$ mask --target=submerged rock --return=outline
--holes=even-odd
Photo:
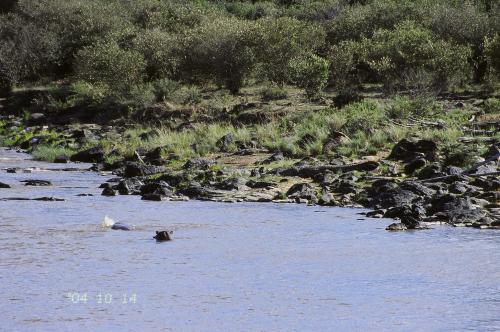
[[[393,223],[386,227],[386,230],[391,231],[399,231],[408,230],[407,226],[405,224],[401,223]]]
[[[116,196],[117,194],[115,190],[109,187],[106,188],[105,187],[101,194],[103,196]]]
[[[26,183],[25,184],[25,186],[50,186],[53,184],[49,181],[45,180],[24,180],[20,182]]]
[[[131,229],[131,227],[127,225],[120,222],[115,222],[111,227],[111,229],[115,230],[119,230],[130,231]]]
[[[156,235],[153,238],[157,241],[159,242],[170,241],[172,240],[171,235],[174,233],[171,231],[156,231]]]

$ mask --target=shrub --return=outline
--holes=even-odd
[[[484,50],[483,43],[484,39],[489,33],[492,26],[492,22],[488,14],[477,1],[466,1],[455,3],[452,1],[438,2],[434,4],[427,4],[419,8],[421,20],[420,22],[426,27],[433,31],[440,39],[452,41],[458,44],[472,47],[471,64],[474,68],[475,80],[482,81],[486,73],[486,63],[484,57]]]
[[[250,20],[256,20],[265,17],[274,16],[279,12],[275,5],[271,2],[258,2],[252,3],[239,1],[237,2],[229,2],[225,4],[225,9],[230,13],[238,17]]]
[[[201,102],[202,98],[201,90],[196,86],[184,86],[179,89],[173,93],[172,99],[177,102],[183,104],[197,104]]]
[[[17,12],[40,29],[56,35],[61,52],[57,61],[59,66],[58,70],[60,74],[65,75],[72,73],[74,58],[78,51],[101,40],[108,40],[122,43],[130,38],[134,31],[134,27],[128,18],[128,13],[122,2],[93,0],[79,1],[57,0],[20,0]]]
[[[142,31],[134,40],[134,49],[141,53],[146,61],[147,64],[146,71],[148,78],[152,80],[166,78],[174,78],[178,73],[178,68],[181,63],[179,45],[180,41],[178,36],[155,28],[156,29],[146,30]]]
[[[233,93],[237,93],[243,84],[244,80],[254,67],[255,59],[254,48],[255,40],[253,36],[253,27],[252,23],[242,21],[232,18],[220,18],[206,23],[191,31],[186,38],[184,45],[184,60],[182,66],[182,73],[187,75],[190,79],[197,80],[214,80],[217,84],[226,86]]]
[[[359,40],[363,37],[369,38],[372,37],[374,32],[380,29],[390,29],[400,22],[411,18],[417,20],[417,5],[409,1],[387,0],[385,1],[372,1],[366,5],[355,5],[342,7],[335,19],[330,21],[327,27],[328,37],[329,43],[333,45],[341,41],[350,40]]]
[[[144,29],[159,29],[168,32],[183,32],[200,24],[204,18],[204,12],[201,6],[194,1],[189,1],[171,0],[167,1],[147,0],[137,0],[128,3],[132,17],[133,22],[140,27]]]
[[[393,30],[382,29],[375,32],[372,38],[364,38],[358,42],[345,42],[338,48],[334,48],[333,68],[341,78],[338,84],[347,86],[359,82],[368,82],[372,80],[382,81],[387,88],[397,90],[410,88],[414,89],[420,86],[431,86],[438,90],[445,88],[452,84],[460,84],[467,78],[469,65],[467,61],[471,54],[469,48],[438,39],[432,32],[419,26],[413,22],[408,21],[397,25]],[[428,78],[429,82],[423,82],[407,78]],[[343,51],[348,54],[338,54]],[[344,64],[346,69],[341,69]]]
[[[157,101],[163,101],[167,100],[172,97],[175,92],[179,89],[179,83],[175,81],[168,79],[161,79],[153,82],[154,92]]]
[[[144,75],[146,64],[142,55],[136,51],[124,49],[120,48],[118,44],[114,42],[100,42],[96,44],[85,48],[78,53],[76,61],[76,74],[78,78],[93,84],[106,84],[112,92],[123,95],[130,91],[131,88],[142,83]]]
[[[377,73],[378,77],[385,83],[386,87],[400,89],[408,88],[405,84],[405,76],[416,72],[426,72],[431,79],[430,84],[439,89],[444,88],[453,83],[457,84],[463,81],[469,74],[469,66],[467,61],[470,56],[470,49],[464,46],[455,45],[449,42],[437,39],[432,32],[408,21],[397,25],[394,30],[377,30],[372,39],[364,39],[361,43],[367,44],[364,62]]]
[[[485,52],[487,59],[488,64],[492,74],[496,74],[496,77],[500,78],[500,34],[498,33],[493,36],[485,38]]]
[[[308,98],[311,99],[318,96],[327,84],[329,65],[328,61],[314,54],[310,54],[299,58],[296,58],[291,61],[290,65],[294,78],[294,83],[299,87],[304,89]]]
[[[443,164],[446,166],[469,167],[477,162],[478,148],[477,146],[470,145],[466,145],[454,143],[451,143],[444,146],[442,150],[442,153],[444,157]]]
[[[305,53],[312,52],[323,46],[325,37],[324,31],[320,26],[290,18],[284,17],[276,19],[265,19],[258,22],[257,32],[258,34],[258,55],[260,66],[260,72],[262,76],[273,83],[283,86],[284,84],[292,81],[292,77],[289,65],[291,60]]]
[[[342,110],[346,118],[346,122],[342,129],[349,135],[352,135],[359,131],[365,133],[371,133],[375,129],[379,127],[386,122],[386,116],[384,110],[376,103],[372,101],[363,101],[356,103],[350,104],[343,109]]]
[[[303,2],[294,6],[287,8],[285,12],[286,16],[292,16],[297,18],[301,20],[305,20],[323,22],[328,22],[332,20],[337,18],[343,7],[342,1],[336,0],[324,0],[320,1],[313,1]]]
[[[485,99],[483,109],[485,113],[490,114],[499,114],[500,112],[500,99],[494,98],[490,98],[486,100]]]
[[[366,69],[361,67],[362,62],[366,55],[367,51],[364,49],[365,45],[361,43],[353,41],[343,41],[331,48],[330,53],[331,69],[330,82],[341,95],[350,95],[355,96],[361,83],[365,81]]]
[[[0,4],[0,14],[2,13],[6,13],[11,11],[16,3],[17,3],[17,0],[3,0]]]
[[[270,86],[265,88],[264,88],[260,91],[260,95],[262,99],[266,101],[283,99],[287,98],[288,94],[287,91],[282,88]]]
[[[56,65],[60,49],[58,44],[57,37],[54,33],[25,20],[19,16],[15,15],[0,15],[0,75],[4,89],[24,80],[36,80],[41,78],[42,76],[51,74],[53,67]]]
[[[74,151],[68,148],[63,147],[59,147],[44,145],[40,145],[35,148],[32,152],[34,159],[42,161],[53,162],[56,157],[62,156],[71,157],[74,153]]]
[[[396,96],[389,105],[387,109],[387,114],[391,119],[405,120],[412,116],[423,117],[429,115],[433,110],[435,100],[421,96],[413,98],[406,96]]]

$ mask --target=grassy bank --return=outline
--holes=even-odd
[[[498,131],[476,128],[471,125],[471,118],[476,122],[498,120],[500,116],[500,101],[493,97],[482,99],[466,98],[457,93],[453,99],[422,94],[415,96],[401,94],[390,96],[368,89],[362,100],[339,107],[335,106],[336,93],[323,93],[322,98],[313,101],[306,98],[294,87],[271,89],[266,86],[255,86],[244,89],[240,95],[231,95],[225,90],[206,89],[197,91],[200,98],[172,99],[114,118],[105,120],[104,124],[117,124],[109,127],[105,125],[89,130],[91,135],[82,138],[76,137],[72,131],[86,129],[86,124],[54,125],[51,121],[71,114],[81,114],[82,110],[56,106],[71,99],[71,94],[54,103],[55,97],[63,95],[64,88],[31,89],[50,101],[42,106],[31,103],[25,108],[24,123],[14,127],[6,120],[0,122],[2,146],[24,146],[39,160],[53,161],[58,156],[70,156],[76,152],[96,146],[105,148],[107,163],[133,156],[135,151],[140,149],[149,151],[161,146],[163,155],[174,167],[190,157],[219,155],[223,153],[231,153],[243,148],[256,148],[282,152],[291,158],[315,157],[321,159],[344,157],[353,160],[369,156],[379,158],[387,155],[397,141],[409,137],[419,137],[436,141],[444,154],[460,152],[471,157],[464,157],[464,164],[472,162],[489,145],[480,142],[474,143],[474,138],[487,137],[499,137]],[[46,126],[36,124],[27,128],[30,123],[30,113],[44,111]],[[328,143],[339,133],[344,138],[328,149]],[[232,136],[221,150],[220,139],[227,135]],[[21,89],[16,92],[20,98],[25,98],[27,89]],[[89,107],[82,112],[92,113],[94,109]],[[137,121],[137,117],[154,120]],[[21,103],[11,100],[12,105]],[[102,112],[100,107],[97,118]],[[248,118],[250,123],[243,122]],[[465,140],[467,144],[459,142]]]

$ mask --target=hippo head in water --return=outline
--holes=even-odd
[[[156,235],[153,238],[157,240],[158,241],[170,241],[171,239],[170,235],[174,233],[171,231],[156,231]]]

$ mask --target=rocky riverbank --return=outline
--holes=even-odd
[[[355,159],[337,156],[328,159],[307,157],[300,159],[288,156],[280,151],[271,152],[254,144],[240,144],[235,152],[227,152],[226,146],[233,143],[233,137],[229,134],[221,137],[218,142],[220,152],[204,159],[199,157],[181,160],[161,146],[150,150],[137,148],[132,156],[123,157],[118,156],[110,163],[107,152],[101,147],[96,146],[74,153],[69,157],[61,155],[54,158],[55,162],[64,163],[69,161],[95,163],[91,170],[111,173],[117,176],[102,185],[102,196],[129,195],[139,195],[143,200],[160,201],[198,199],[225,202],[267,202],[316,204],[326,206],[361,207],[372,209],[366,216],[373,218],[394,218],[396,222],[388,226],[387,230],[425,229],[436,223],[446,223],[456,227],[463,226],[479,228],[500,229],[500,189],[499,168],[500,146],[498,141],[492,139],[486,154],[477,157],[478,163],[466,169],[454,166],[446,166],[440,153],[438,143],[431,140],[406,138],[398,142],[389,153]],[[83,140],[89,137],[101,137],[108,128],[87,125],[84,129],[52,128],[58,135],[33,135],[29,141],[19,144],[22,149],[43,141],[71,139]],[[21,120],[12,117],[4,119],[5,127],[21,125]],[[342,137],[340,132],[334,137]]]

